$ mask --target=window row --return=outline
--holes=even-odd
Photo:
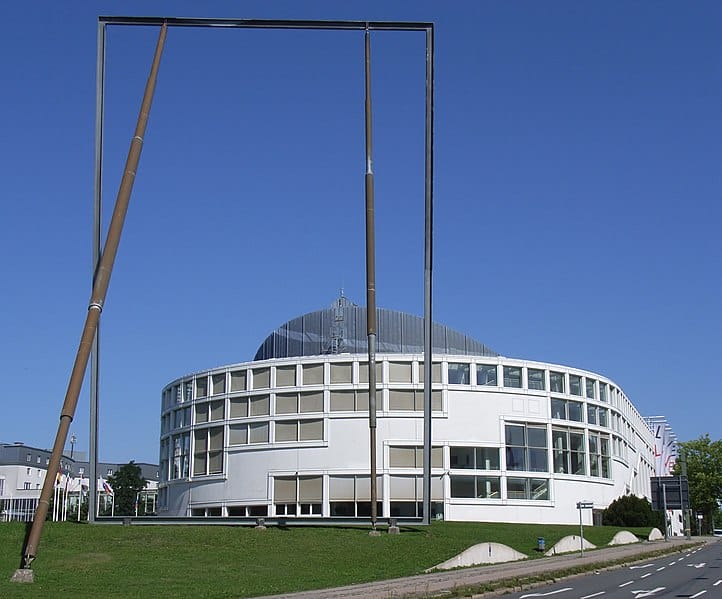
[[[551,400],[551,418],[579,422],[584,422],[584,408],[585,404],[583,402],[552,397]],[[587,416],[586,421],[590,424],[606,427],[609,427],[609,409],[591,404],[586,404],[586,412]]]
[[[286,387],[332,384],[369,384],[368,364],[361,362],[340,362],[336,363],[294,364],[259,367],[199,376],[167,388],[163,394],[163,407],[167,408],[174,404],[228,393]],[[616,405],[618,401],[616,388],[591,377],[540,368],[506,365],[462,362],[451,362],[444,364],[435,361],[432,366],[432,382],[437,384],[490,386],[512,388],[521,388],[573,395],[609,402],[611,395]],[[404,384],[424,384],[424,363],[388,360],[376,363],[376,381],[378,385],[399,383]],[[441,375],[445,369],[446,373],[445,381]]]
[[[451,498],[499,499],[503,499],[501,477],[484,476],[451,475]],[[548,479],[540,478],[505,477],[506,499],[537,500],[550,500]]]
[[[275,394],[275,415],[318,413],[324,413],[324,391],[319,391],[280,393]],[[390,389],[386,391],[378,390],[377,397],[377,409],[393,411],[423,411],[424,397],[423,390],[404,390]],[[233,419],[271,415],[272,396],[266,394],[229,398],[228,403],[228,418]],[[331,412],[346,411],[354,411],[369,412],[369,394],[367,390],[339,390],[329,392],[329,408]],[[226,399],[218,399],[197,403],[193,406],[194,422],[198,424],[225,420],[226,415]],[[162,433],[175,429],[191,426],[191,408],[185,406],[163,416],[161,424]],[[442,391],[431,392],[432,410],[442,411]]]

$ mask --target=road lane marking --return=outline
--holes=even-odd
[[[722,579],[719,579],[721,580],[717,580],[714,584],[713,582],[713,586],[717,586],[721,584],[722,584]]]
[[[620,588],[624,587],[630,584],[633,584],[634,581],[629,581],[624,583],[623,583],[619,585],[619,589]]]
[[[634,566],[630,566],[629,569],[642,569],[650,567],[652,567],[656,564],[651,563],[653,564],[638,565]]]
[[[652,573],[647,573],[643,575],[639,578],[643,578],[641,579],[648,577],[652,575]]]
[[[690,599],[693,599],[702,595],[706,593],[706,590],[702,590],[697,593],[693,595],[690,596]]]
[[[601,591],[599,592],[581,597],[580,599],[589,599],[605,594],[605,591]]]
[[[697,569],[702,568],[706,565],[706,562],[700,562],[702,563],[694,564],[687,564],[688,567],[693,567]]]
[[[665,568],[665,566],[663,566],[659,568],[658,567],[656,571],[658,572],[664,570]]]
[[[635,595],[635,599],[638,599],[651,596],[659,591],[663,591],[667,587],[658,587],[651,590],[636,590],[630,591]]]
[[[572,590],[571,586],[566,588],[559,589],[545,593],[532,593],[523,595],[518,599],[523,599],[529,597],[540,597],[552,595],[563,592],[567,591]]]

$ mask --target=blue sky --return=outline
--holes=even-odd
[[[5,387],[0,440],[51,447],[88,302],[90,284],[97,15],[106,14],[258,18],[434,21],[436,26],[434,319],[475,337],[506,356],[564,364],[598,372],[618,382],[643,415],[666,415],[682,441],[707,433],[722,438],[716,371],[721,370],[720,167],[722,136],[722,6],[717,2],[496,2],[35,2],[4,5],[6,27],[0,39],[3,98],[0,191],[2,309],[0,313],[0,357]],[[361,32],[225,31],[170,29],[136,184],[102,321],[100,456],[105,461],[157,461],[160,391],[166,383],[189,372],[250,359],[265,335],[288,319],[330,305],[341,287],[357,304],[365,301],[363,229],[363,40]],[[423,313],[423,145],[424,35],[381,32],[372,35],[377,234],[377,301],[381,307]],[[158,31],[148,28],[113,27],[108,31],[104,209],[110,215]],[[85,385],[72,428],[80,451],[88,449],[88,393]]]

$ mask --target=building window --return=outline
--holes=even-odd
[[[412,363],[389,362],[388,364],[389,382],[396,383],[412,383]]]
[[[323,441],[323,419],[315,420],[295,420],[277,421],[275,424],[275,442],[281,442],[314,441]]]
[[[565,377],[564,373],[552,371],[550,371],[550,391],[556,393],[565,393],[565,386],[564,381]]]
[[[223,461],[224,431],[223,427],[213,427],[194,431],[194,454],[193,468],[194,476],[223,473]]]
[[[522,388],[522,371],[521,367],[511,366],[503,366],[504,384],[505,387],[518,388]]]
[[[295,364],[290,366],[276,366],[276,387],[296,386],[296,368]]]
[[[483,386],[497,386],[497,366],[495,365],[477,364],[476,370],[477,378],[476,384]]]
[[[303,365],[302,369],[303,379],[303,385],[322,385],[324,381],[324,364],[310,364],[308,365]]]
[[[389,467],[394,468],[414,468],[418,469],[423,468],[423,448],[418,446],[389,446]],[[443,447],[432,447],[431,452],[432,463],[431,464],[432,468],[443,468]]]
[[[259,423],[241,424],[233,424],[229,426],[229,445],[264,444],[269,442],[269,422],[260,422]]]
[[[244,391],[247,389],[246,384],[246,379],[247,379],[245,370],[241,370],[237,371],[230,372],[230,388],[231,392],[238,391]]]
[[[369,395],[367,390],[359,390],[355,391],[351,390],[345,391],[330,391],[330,411],[368,411],[369,403]]]
[[[252,370],[252,389],[266,389],[270,387],[270,368],[261,368]]]
[[[31,483],[29,482],[24,482],[24,487],[23,485],[24,490],[30,490],[31,488]]]
[[[190,440],[190,433],[186,433],[178,435],[174,435],[172,439],[173,463],[171,475],[171,479],[185,478],[189,477]]]
[[[608,402],[607,388],[607,384],[605,383],[600,382],[599,387],[600,401],[604,402]]]
[[[206,376],[196,378],[195,384],[196,390],[196,398],[202,398],[207,396],[208,392],[208,377]]]
[[[449,363],[447,367],[448,381],[449,384],[461,384],[466,385],[470,384],[470,365],[467,363]]]
[[[320,516],[322,512],[322,476],[302,476],[298,477],[274,477],[274,505],[276,515],[295,516]]]
[[[212,394],[215,395],[222,394],[226,392],[226,374],[224,373],[212,375]]]
[[[585,377],[585,385],[586,397],[590,399],[595,399],[596,395],[595,394],[595,380]]]
[[[545,426],[540,426],[521,424],[507,424],[505,428],[506,454],[506,470],[544,472],[548,471],[547,458],[547,434]]]
[[[107,476],[112,476],[113,474],[113,469],[109,468],[106,473]]]
[[[491,447],[450,447],[450,468],[455,469],[500,470],[500,455],[499,448]]]
[[[589,445],[590,475],[596,477],[611,478],[610,463],[609,436],[589,432]]]
[[[528,384],[528,388],[532,390],[546,390],[545,379],[545,370],[529,368],[527,371]]]
[[[548,479],[528,478],[522,478],[510,477],[506,479],[507,491],[507,499],[537,500],[549,500],[549,490]]]
[[[78,472],[81,477],[84,475],[84,468],[82,467],[80,467]]]
[[[28,453],[26,456],[26,462],[31,462],[31,454]]]
[[[557,398],[551,398],[551,414],[553,419],[571,420],[577,422],[583,422],[583,406],[582,402]]]
[[[422,389],[414,390],[401,390],[391,389],[389,392],[389,410],[394,411],[423,411],[424,407],[424,392]],[[441,391],[435,390],[431,392],[432,411],[440,411],[442,408],[442,396]]]
[[[581,376],[569,374],[570,386],[570,394],[580,396],[582,396]]]
[[[369,517],[371,513],[370,490],[370,476],[329,476],[329,499],[330,515],[337,517]],[[377,514],[382,514],[383,482],[382,477],[377,477]]]
[[[350,363],[334,363],[330,365],[330,383],[335,384],[350,384],[352,381],[352,370],[353,364],[349,362]]]
[[[317,392],[292,393],[276,394],[276,414],[306,413],[311,412],[323,412],[323,392]]]
[[[461,476],[453,475],[450,477],[451,483],[451,498],[458,498],[495,499],[501,499],[500,488],[500,477],[478,476]]]
[[[423,495],[422,491],[423,479],[419,476],[389,476],[390,517],[421,517],[423,513]],[[443,491],[440,477],[431,477],[432,514],[439,513],[443,510]]]
[[[266,416],[270,414],[270,396],[266,395],[260,395],[256,396],[244,397],[230,399],[230,419],[261,416]]]
[[[186,407],[178,409],[173,412],[174,422],[174,428],[182,428],[191,425],[190,416],[190,407]]]
[[[552,433],[552,448],[554,472],[564,474],[569,474],[582,475],[586,474],[585,461],[585,451],[584,434],[583,430],[571,429],[553,428]]]
[[[432,362],[432,368],[431,377],[432,383],[441,383],[441,364],[437,362]],[[419,383],[423,385],[425,378],[425,365],[423,362],[419,362]]]

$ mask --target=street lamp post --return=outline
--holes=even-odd
[[[77,438],[75,434],[71,434],[70,441],[71,447],[70,458],[73,459],[74,453],[74,446],[77,440]]]

